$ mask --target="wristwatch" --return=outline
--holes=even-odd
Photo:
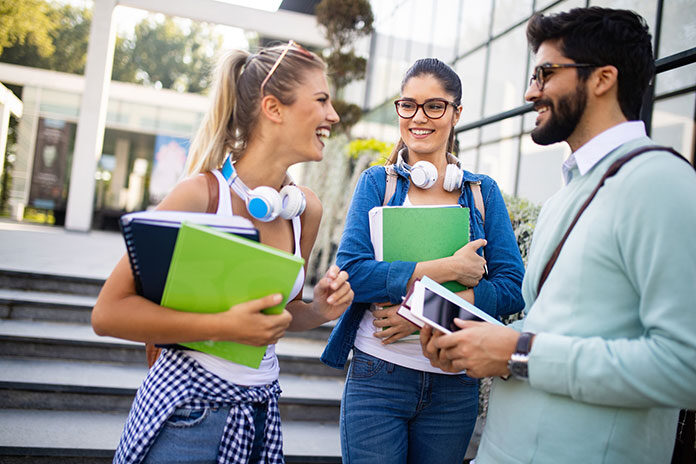
[[[530,332],[522,332],[518,339],[515,351],[511,356],[508,362],[508,368],[512,376],[521,380],[528,380],[528,362],[532,339],[535,334]]]

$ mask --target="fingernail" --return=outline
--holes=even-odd
[[[333,304],[334,300],[334,298],[335,297],[331,296],[327,298],[327,302],[331,304]]]

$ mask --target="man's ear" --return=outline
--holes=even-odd
[[[595,95],[602,96],[613,89],[618,91],[618,69],[612,65],[600,66],[594,71],[596,82],[593,88]]]
[[[277,123],[281,123],[283,120],[283,109],[284,105],[278,100],[278,98],[272,95],[267,95],[262,98],[261,103],[261,113],[271,121]]]

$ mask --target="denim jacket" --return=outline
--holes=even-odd
[[[343,369],[353,346],[357,331],[365,310],[374,302],[400,302],[407,291],[407,284],[417,263],[400,261],[390,262],[376,261],[369,233],[368,211],[376,206],[382,206],[386,187],[386,169],[382,166],[374,166],[362,173],[355,190],[338,250],[336,264],[349,274],[349,281],[354,292],[354,302],[341,317],[332,332],[321,358],[324,363],[332,367]],[[459,204],[470,209],[470,240],[485,238],[488,244],[483,248],[488,268],[488,276],[482,279],[474,289],[475,305],[494,317],[520,312],[524,305],[520,290],[524,272],[523,264],[504,201],[497,185],[490,177],[464,171]],[[395,165],[394,169],[398,173],[396,190],[388,205],[396,206],[404,204],[410,182],[409,172]],[[475,208],[473,195],[469,186],[470,182],[480,182],[486,219],[484,226],[480,212]]]

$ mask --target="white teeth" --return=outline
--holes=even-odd
[[[315,132],[316,135],[320,137],[327,138],[330,136],[330,130],[325,128],[318,128]]]
[[[432,130],[425,130],[415,129],[411,129],[411,132],[415,134],[416,135],[425,135],[429,134],[433,132]]]
[[[541,114],[547,112],[549,108],[547,107],[541,107],[537,109],[538,114]]]

